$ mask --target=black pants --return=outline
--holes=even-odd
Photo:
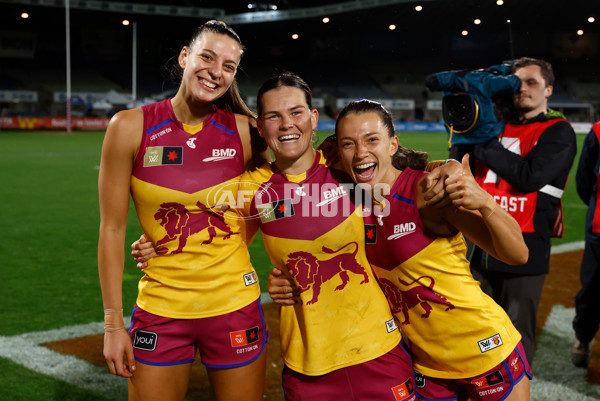
[[[578,340],[584,343],[589,343],[594,337],[599,329],[600,321],[600,246],[586,242],[580,270],[580,280],[582,287],[575,297],[576,313],[573,323],[575,334]]]
[[[483,270],[472,268],[471,270],[474,278],[480,282],[482,290],[501,306],[507,314],[516,328],[522,335],[522,344],[530,365],[533,359],[535,342],[537,311],[546,274],[538,275],[519,275],[501,272]]]

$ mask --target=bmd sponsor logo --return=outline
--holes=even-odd
[[[327,190],[323,192],[323,196],[324,200],[318,203],[316,206],[319,207],[329,204],[347,195],[347,192],[343,185],[338,187],[330,190]]]
[[[233,159],[236,155],[237,153],[236,149],[231,148],[228,148],[224,149],[212,149],[212,157],[208,157],[203,159],[202,161],[205,162],[210,162],[226,160]]]
[[[415,232],[416,230],[416,225],[413,221],[408,223],[396,225],[394,227],[394,234],[390,235],[387,239],[390,240],[394,240]]]

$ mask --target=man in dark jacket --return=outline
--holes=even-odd
[[[600,211],[597,204],[600,200],[599,184],[600,150],[600,122],[593,125],[590,132],[585,139],[578,166],[576,177],[576,185],[579,196],[588,206],[585,228],[585,248],[581,264],[580,279],[582,287],[575,297],[576,314],[573,323],[575,338],[571,353],[573,365],[580,367],[587,367],[589,363],[591,354],[590,343],[598,331],[600,323]]]
[[[482,284],[482,289],[503,307],[523,337],[522,341],[528,360],[532,362],[534,350],[537,311],[542,289],[549,266],[551,239],[555,223],[562,227],[562,212],[560,202],[576,152],[576,138],[572,127],[561,115],[548,109],[547,102],[552,93],[554,77],[550,64],[544,61],[530,58],[520,58],[513,65],[513,72],[521,81],[520,89],[513,95],[513,102],[518,114],[518,119],[507,123],[502,134],[484,143],[474,145],[473,152],[475,159],[475,177],[478,183],[492,195],[500,206],[506,209],[519,223],[530,254],[527,264],[520,266],[509,266],[495,259],[470,243],[469,252],[472,273]],[[555,219],[555,213],[561,214]]]

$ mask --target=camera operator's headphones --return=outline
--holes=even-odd
[[[466,78],[464,81],[465,92],[459,92],[447,94],[442,98],[442,111],[445,124],[450,133],[448,142],[451,147],[452,134],[455,132],[461,134],[466,133],[472,129],[478,121],[479,115],[479,105],[475,98],[467,91],[469,90]]]

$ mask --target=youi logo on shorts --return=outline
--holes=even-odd
[[[237,152],[236,149],[231,148],[228,148],[224,149],[212,149],[212,157],[208,157],[203,159],[202,161],[205,162],[221,161],[224,160],[232,159],[236,156]]]
[[[133,347],[139,349],[147,351],[154,351],[156,348],[158,337],[157,333],[147,331],[140,330],[136,331],[134,336]]]
[[[394,240],[413,233],[416,231],[416,224],[413,222],[410,222],[402,224],[394,225],[394,233],[386,238],[389,240]]]
[[[415,372],[415,383],[417,388],[425,388],[426,384],[426,380],[425,376],[417,372]]]

